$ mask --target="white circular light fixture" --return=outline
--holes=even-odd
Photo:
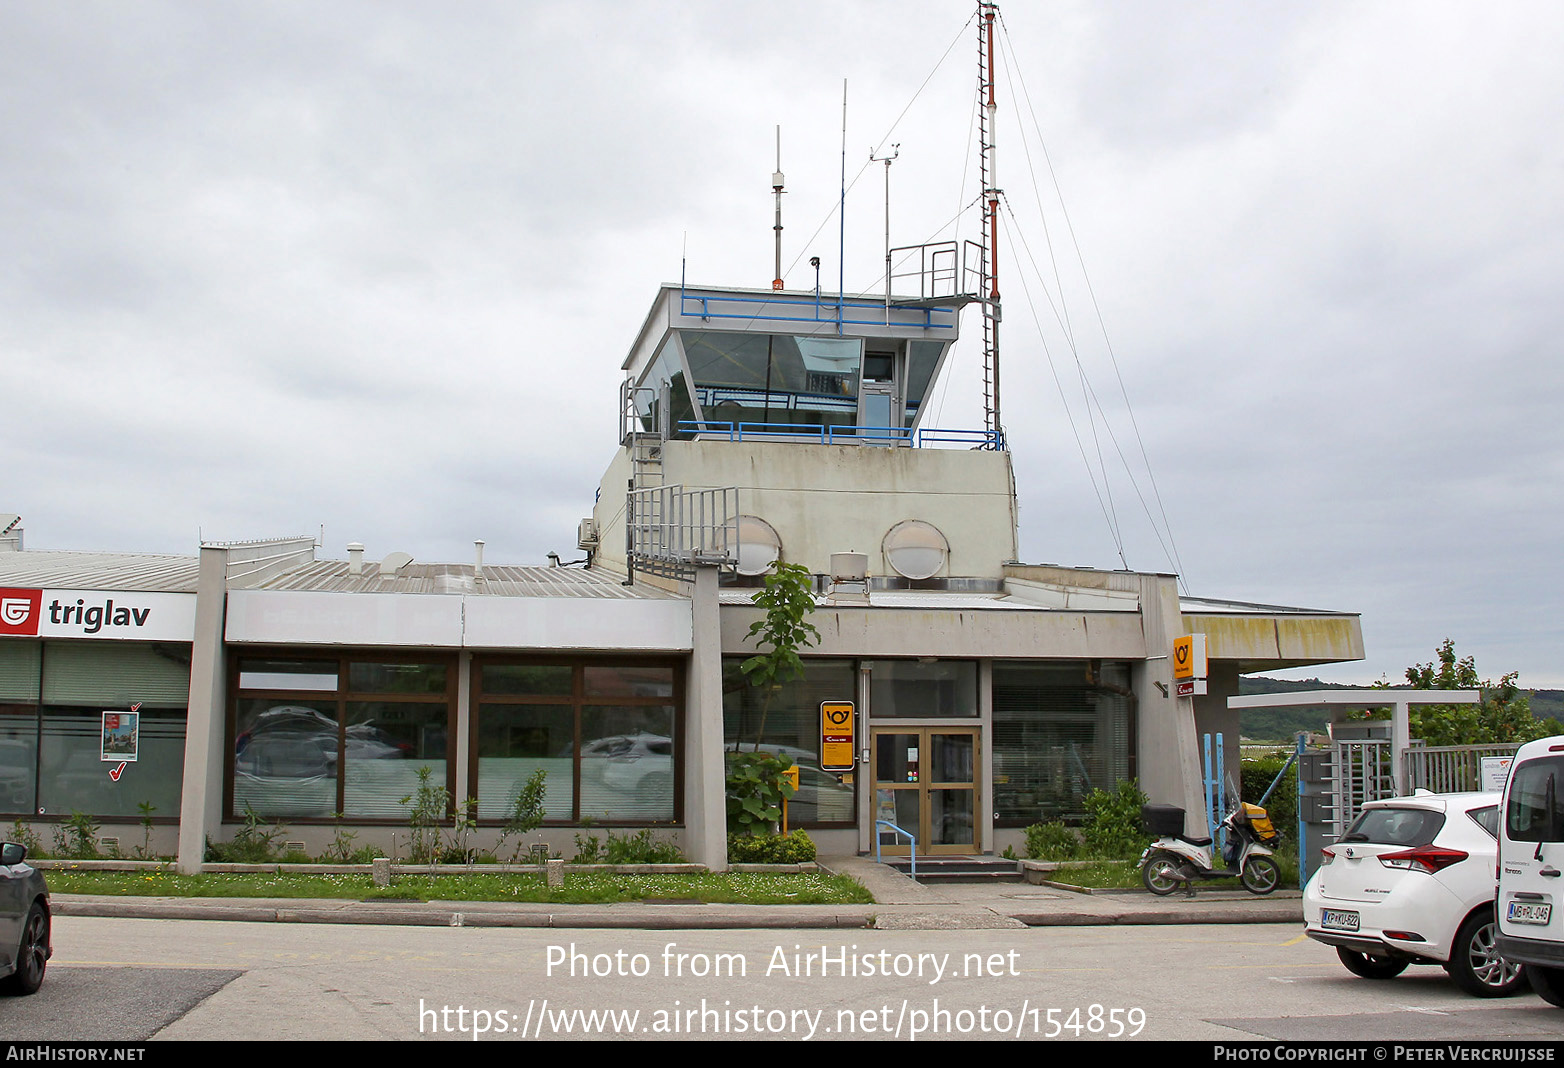
[[[764,520],[755,516],[741,515],[737,517],[739,547],[736,569],[740,575],[757,576],[765,574],[781,554],[781,540],[774,528]]]
[[[945,569],[949,554],[948,542],[940,530],[930,523],[919,520],[905,520],[892,527],[882,540],[882,550],[888,564],[898,575],[911,580],[929,579]]]

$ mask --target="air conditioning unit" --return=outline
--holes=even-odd
[[[584,550],[595,550],[599,543],[599,535],[595,518],[585,518],[578,523],[578,548]]]

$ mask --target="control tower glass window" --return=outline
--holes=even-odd
[[[863,357],[860,339],[684,330],[682,339],[699,406],[709,428],[727,430],[730,424],[768,424],[780,430],[797,427],[800,433],[813,433],[823,426],[852,426],[857,423],[859,382]]]

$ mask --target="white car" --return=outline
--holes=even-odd
[[[1519,965],[1502,960],[1496,949],[1495,874],[1500,795],[1493,793],[1434,794],[1420,790],[1410,796],[1369,802],[1339,841],[1322,850],[1322,863],[1304,891],[1304,914],[1308,936],[1336,948],[1341,961],[1353,974],[1370,979],[1391,979],[1413,964],[1441,964],[1464,992],[1485,998],[1516,994],[1526,982]]]
[[[1516,752],[1506,786],[1504,817],[1501,829],[1501,872],[1499,876],[1500,946],[1522,964],[1533,989],[1551,1005],[1564,1008],[1564,915],[1560,865],[1564,859],[1564,745],[1564,735],[1528,742]]]

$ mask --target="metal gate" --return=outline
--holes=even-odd
[[[1339,838],[1351,824],[1366,802],[1395,795],[1391,743],[1389,739],[1370,738],[1366,739],[1336,740],[1332,744],[1334,771],[1332,824],[1332,836]]]

